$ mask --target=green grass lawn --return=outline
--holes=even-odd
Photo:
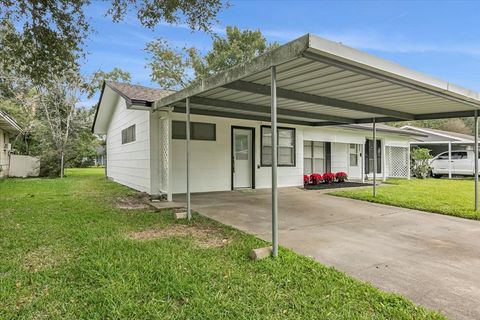
[[[250,249],[267,245],[262,240],[196,215],[191,222],[175,222],[170,212],[153,212],[148,209],[130,210],[119,209],[115,204],[119,198],[134,196],[133,191],[102,178],[103,169],[73,169],[68,171],[66,179],[10,179],[0,181],[0,319],[286,319],[444,319],[441,315],[424,309],[397,295],[384,293],[369,285],[353,279],[344,274],[282,248],[278,259],[270,259],[254,262],[246,258]],[[211,231],[213,238],[229,239],[220,246],[209,246],[209,242],[200,242],[197,235],[172,234],[167,237],[168,231],[195,227]],[[149,240],[132,239],[131,235],[146,230],[157,230],[162,237]]]
[[[474,183],[473,179],[456,179],[452,180],[444,179],[413,179],[409,180],[401,179],[392,179],[388,180],[389,185],[377,188],[377,194],[374,199],[371,188],[366,188],[345,190],[329,193],[333,195],[402,207],[472,219],[480,220],[480,214],[474,210]]]

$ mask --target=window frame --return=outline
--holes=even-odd
[[[206,122],[191,121],[190,124],[190,140],[201,141],[213,141],[213,142],[217,141],[217,138],[216,123]],[[172,139],[177,140],[186,140],[186,121],[182,120],[172,120]],[[213,126],[213,139],[203,139],[195,138],[195,129],[194,129],[196,124],[209,125]],[[185,125],[185,136],[184,138],[174,137],[173,128],[175,122],[178,123],[184,123]]]
[[[296,128],[289,127],[277,126],[277,167],[296,167],[296,150],[297,146],[296,135]],[[293,131],[293,164],[279,164],[278,161],[278,145],[279,141],[278,136],[278,130],[288,130]],[[263,147],[263,133],[265,128],[269,128],[271,131],[271,126],[267,125],[261,125],[260,128],[260,167],[270,167],[273,165],[271,164],[264,164]]]
[[[121,144],[124,145],[136,142],[136,124],[133,124],[124,129],[121,130]],[[133,130],[133,135],[132,140],[128,141],[128,132],[129,130]],[[124,132],[125,134],[125,142],[124,139]]]

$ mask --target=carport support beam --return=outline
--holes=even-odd
[[[448,172],[448,178],[451,179],[452,177],[452,160],[451,156],[452,152],[452,144],[450,141],[448,144],[448,163],[449,161],[448,167],[449,165]]]
[[[373,140],[374,152],[373,159],[374,157],[373,166],[373,197],[376,197],[376,183],[377,163],[377,151],[376,132],[376,120],[374,117],[372,120],[372,132],[373,130],[372,136]]]
[[[187,204],[187,216],[188,220],[191,220],[191,206],[190,185],[190,167],[189,163],[190,151],[190,99],[186,97],[186,182]]]
[[[277,108],[276,67],[271,65],[271,134],[272,156],[271,176],[272,180],[272,256],[277,258],[278,254],[278,220],[277,222],[278,214],[278,202],[277,179],[277,133]]]
[[[478,173],[479,167],[478,162],[479,158],[478,151],[478,112],[476,109],[474,112],[474,162],[474,171],[475,191],[475,209],[477,212],[478,208]]]

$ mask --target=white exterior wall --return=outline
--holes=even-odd
[[[159,128],[159,113],[137,110],[128,110],[123,98],[118,97],[107,134],[107,176],[115,181],[135,189],[152,194],[158,194],[162,175],[160,162],[162,137]],[[255,128],[255,188],[269,188],[271,184],[271,167],[260,167],[261,145],[261,125],[271,125],[265,122],[196,115],[191,115],[191,121],[203,122],[216,124],[216,141],[191,140],[191,192],[225,191],[231,189],[231,134],[232,126],[239,126]],[[331,172],[345,171],[351,180],[361,180],[363,161],[360,156],[357,167],[349,167],[349,143],[357,144],[363,157],[363,145],[369,136],[369,131],[340,128],[317,128],[287,125],[279,126],[295,128],[296,142],[296,162],[294,167],[278,167],[278,185],[282,187],[303,185],[303,140],[331,142]],[[184,193],[186,189],[186,147],[185,140],[172,139],[169,166],[172,193]],[[378,139],[382,139],[382,146],[409,146],[409,137],[377,132]],[[134,124],[136,125],[136,142],[121,145],[121,131]],[[185,121],[185,114],[171,113],[171,120]]]
[[[191,167],[191,192],[200,192],[223,191],[231,189],[231,126],[238,126],[251,127],[255,128],[255,188],[269,188],[271,184],[271,167],[259,167],[261,147],[260,143],[261,125],[271,125],[265,122],[196,115],[191,115],[191,122],[216,123],[216,141],[200,141],[192,140],[190,145]],[[351,130],[343,128],[316,128],[286,125],[280,127],[294,127],[296,136],[296,167],[278,167],[278,183],[279,187],[303,185],[303,141],[307,140],[332,142],[331,147],[331,172],[345,171],[353,181],[362,179],[363,151],[363,145],[368,136],[368,132],[364,130]],[[172,193],[184,193],[186,189],[186,145],[185,140],[172,139]],[[409,140],[407,136],[403,137],[395,134],[377,133],[378,139],[382,140],[382,145],[408,146]],[[359,144],[359,153],[358,166],[350,167],[349,162],[349,143]],[[172,113],[172,120],[185,121],[185,114]]]
[[[107,176],[117,182],[143,192],[152,193],[151,187],[150,154],[151,150],[150,139],[150,112],[144,111],[127,109],[125,99],[118,97],[116,103],[108,129],[106,137],[107,159]],[[121,131],[134,124],[136,125],[136,141],[122,145],[121,136]]]
[[[0,178],[3,177],[8,176],[9,168],[9,156],[8,151],[4,151],[4,145],[9,142],[9,137],[7,133],[1,129],[0,130]]]
[[[190,154],[191,192],[222,191],[231,189],[231,126],[242,126],[255,128],[255,188],[269,188],[271,184],[271,167],[260,167],[260,130],[261,125],[271,125],[267,122],[254,121],[195,115],[191,115],[191,121],[216,123],[216,141],[199,141],[191,140],[190,147]],[[303,129],[296,126],[296,167],[278,167],[278,187],[303,185]],[[173,152],[172,159],[172,175],[173,193],[184,193],[186,189],[186,163],[185,159],[186,149],[185,140],[172,139]],[[174,112],[171,119],[185,121],[185,116]],[[281,124],[280,127],[295,127]]]

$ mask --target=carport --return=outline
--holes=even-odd
[[[480,94],[447,82],[430,77],[346,46],[307,34],[251,61],[236,66],[209,78],[199,81],[188,87],[155,102],[154,111],[167,110],[186,113],[187,213],[191,217],[189,154],[190,128],[190,114],[196,114],[271,122],[272,164],[271,168],[272,232],[273,256],[278,255],[278,202],[277,179],[277,123],[296,124],[308,126],[332,126],[342,124],[372,123],[372,136],[376,139],[376,123],[382,122],[465,117],[475,117],[475,209],[478,209],[478,110],[480,106]],[[376,192],[376,156],[374,162],[373,196]]]

